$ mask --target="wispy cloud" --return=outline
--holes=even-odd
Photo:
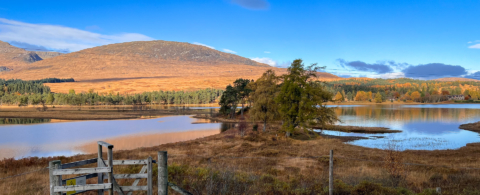
[[[251,58],[252,60],[262,63],[267,64],[271,66],[277,66],[277,61],[274,60],[266,57],[261,58],[259,57],[254,57],[256,58]]]
[[[480,44],[474,44],[476,45],[472,45],[467,48],[474,49],[480,49]]]
[[[237,52],[234,51],[229,49],[223,49],[224,52],[236,54]]]
[[[480,71],[476,71],[476,72],[469,74],[463,77],[468,78],[480,80]]]
[[[402,72],[393,72],[391,73],[387,73],[378,75],[378,78],[388,79],[403,78],[405,77],[405,74]]]
[[[207,47],[211,49],[216,49],[213,47],[202,43],[196,42],[191,43],[193,44]]]
[[[76,51],[97,46],[108,44],[135,41],[143,41],[152,40],[154,39],[143,34],[133,33],[125,33],[110,35],[100,34],[78,29],[56,25],[44,24],[35,24],[22,22],[0,18],[0,40],[10,42],[14,41],[34,45],[41,46],[49,49],[58,50]]]
[[[480,49],[480,40],[476,40],[474,41],[469,41],[468,44],[469,44],[478,43],[473,45],[472,45],[467,48],[474,49]]]
[[[430,64],[411,65],[401,71],[405,74],[405,76],[412,78],[416,78],[431,79],[445,77],[454,77],[464,75],[468,73],[464,67],[457,65],[451,65],[440,63],[428,63]]]
[[[264,51],[264,53],[270,54],[272,52],[268,51]]]
[[[339,65],[343,67],[348,67],[361,71],[369,71],[381,74],[393,72],[393,69],[390,67],[396,65],[393,61],[372,63],[371,64],[360,61],[346,61],[342,59],[338,59],[337,61],[341,64]]]
[[[265,10],[269,8],[270,4],[265,0],[231,0],[231,2],[245,8],[253,10]]]
[[[12,42],[8,42],[12,45],[16,47],[24,49],[28,51],[51,51],[46,48],[42,46],[34,45],[26,43],[19,42],[15,41],[10,41]]]

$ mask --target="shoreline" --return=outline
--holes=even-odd
[[[328,157],[329,150],[335,150],[335,168],[341,171],[336,172],[336,176],[341,182],[344,177],[349,177],[345,185],[352,185],[348,181],[359,183],[367,177],[374,177],[383,181],[388,181],[388,176],[378,170],[384,167],[382,163],[389,154],[388,150],[369,148],[348,144],[337,138],[312,135],[302,137],[298,135],[288,139],[277,135],[278,125],[269,126],[266,133],[252,131],[251,123],[247,125],[245,134],[242,138],[237,128],[231,128],[221,133],[197,139],[126,150],[114,150],[114,159],[143,159],[149,156],[155,157],[157,151],[168,151],[169,157],[169,165],[173,169],[171,181],[188,190],[192,190],[191,186],[200,185],[201,189],[206,189],[201,180],[202,176],[195,174],[200,170],[224,173],[232,168],[239,174],[254,178],[272,177],[272,180],[256,180],[248,185],[252,188],[257,189],[255,183],[260,182],[262,186],[276,182],[291,186],[294,178],[320,178],[327,173]],[[438,174],[445,175],[447,179],[442,182],[442,191],[446,194],[456,194],[451,191],[457,186],[455,178],[459,176],[465,177],[466,173],[457,171],[459,167],[468,167],[473,168],[477,166],[476,160],[467,160],[480,158],[480,144],[470,144],[455,150],[410,150],[397,152],[403,157],[398,161],[413,164],[424,164],[429,166],[417,166],[413,169],[408,169],[408,174],[401,186],[417,192],[436,185],[435,180],[429,179]],[[67,157],[48,157],[40,158],[36,157],[13,160],[5,159],[0,161],[0,178],[45,167],[49,161],[58,159],[65,163],[92,158],[96,158],[97,154],[83,154]],[[14,193],[16,189],[7,187],[11,185],[19,186],[29,186],[28,189],[22,189],[24,193],[38,192],[44,195],[48,190],[48,170],[47,172],[30,175],[28,180],[22,178],[7,180],[0,184],[0,188],[7,189],[6,193]],[[121,173],[135,173],[136,169],[117,167],[114,172]],[[318,183],[307,179],[303,181],[308,185]],[[262,193],[269,193],[263,188],[257,188]],[[184,178],[190,178],[186,183],[182,183]],[[467,174],[474,174],[471,169]],[[476,186],[476,182],[471,181],[472,185]],[[285,192],[291,192],[288,188]]]

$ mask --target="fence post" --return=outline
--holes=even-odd
[[[333,190],[334,192],[333,186],[333,182],[334,184],[333,179],[333,150],[330,150],[330,154],[329,167],[329,195],[333,195]]]
[[[152,195],[153,193],[153,189],[152,172],[153,172],[152,167],[152,158],[153,157],[149,156],[147,162],[147,172],[148,170],[147,175],[148,175],[147,182],[147,187],[148,187],[147,191],[147,195]]]
[[[158,151],[157,155],[158,177],[158,195],[168,195],[168,167],[167,162],[168,158],[167,155],[167,151]]]
[[[109,145],[111,146],[108,146],[108,166],[112,168],[111,170],[112,171],[108,173],[108,182],[112,184],[112,187],[113,185],[113,180],[114,182],[113,177],[113,153],[112,148],[113,150],[113,145]],[[113,186],[111,190],[110,188],[109,191],[109,195],[113,195],[114,194]]]
[[[58,177],[54,175],[53,176],[53,171],[62,164],[60,160],[49,161],[49,171],[50,189],[50,195],[57,195],[61,193],[55,193],[54,191],[54,187],[57,186],[58,186]],[[60,186],[62,181],[60,176]]]
[[[97,167],[102,167],[104,166],[103,159],[102,145],[98,144],[98,152]],[[102,173],[98,173],[98,184],[103,184],[104,182],[104,177],[103,179],[104,174]],[[99,189],[101,190],[98,190],[98,194],[104,195],[102,194],[104,194],[104,190],[103,189]]]

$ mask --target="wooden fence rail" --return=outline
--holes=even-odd
[[[180,194],[185,195],[191,195],[191,193],[172,183],[168,182],[168,178],[167,151],[159,151],[157,155],[157,161],[153,160],[151,156],[146,159],[134,160],[113,160],[113,145],[99,140],[98,145],[98,157],[96,158],[63,164],[59,160],[49,161],[50,187],[50,195],[61,195],[65,194],[69,195],[78,194],[90,191],[96,191],[100,194],[104,194],[106,189],[110,195],[116,192],[120,195],[131,195],[136,191],[147,191],[148,195],[153,195],[153,164],[157,162],[158,170],[158,195],[167,195],[169,187]],[[124,165],[143,165],[139,173],[127,174],[113,174],[113,166],[121,166]],[[119,186],[116,179],[135,179],[131,186]],[[107,153],[108,157],[107,162],[104,161],[102,151],[104,146],[108,149]],[[97,184],[87,184],[85,180],[98,177]],[[74,168],[77,167],[92,164],[96,163],[98,167],[90,168]],[[142,178],[147,180],[147,186],[137,186]],[[81,175],[67,179],[62,180],[62,175]],[[105,179],[109,179],[107,183],[103,183]]]

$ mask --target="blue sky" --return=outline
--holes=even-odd
[[[448,76],[463,76],[476,78],[480,73],[472,74],[480,70],[480,1],[438,1],[428,0],[375,1],[371,0],[347,1],[319,1],[214,0],[190,1],[186,0],[164,1],[108,1],[28,1],[17,0],[1,2],[0,7],[0,40],[20,46],[60,51],[75,51],[86,48],[106,44],[139,40],[163,40],[203,44],[219,50],[233,53],[277,66],[284,66],[295,59],[301,58],[308,64],[316,62],[320,65],[327,66],[327,71],[344,76],[399,77],[430,78]]]

